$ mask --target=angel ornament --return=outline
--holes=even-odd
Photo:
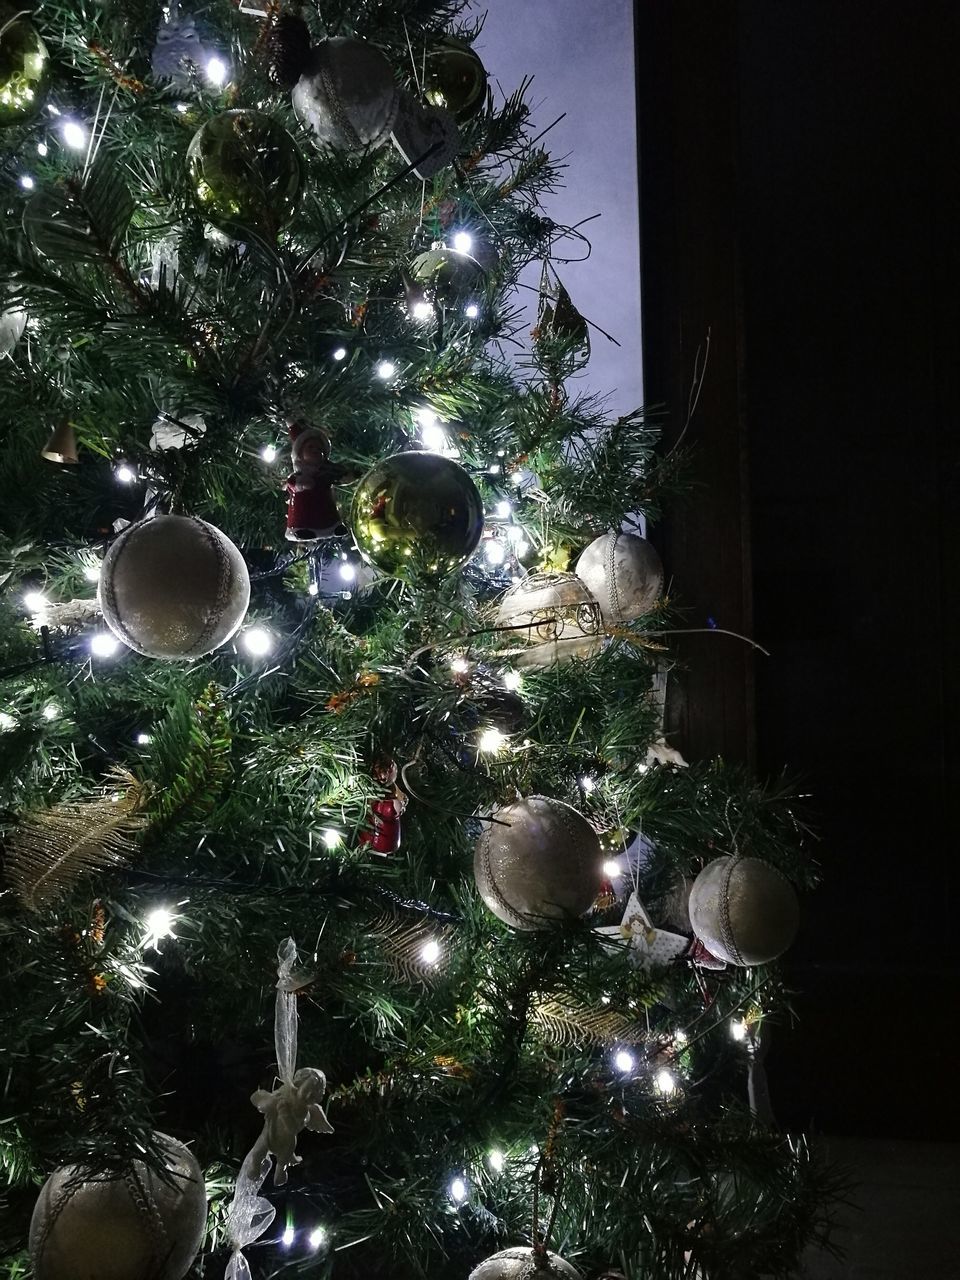
[[[251,1153],[251,1162],[256,1168],[271,1154],[274,1159],[273,1181],[276,1186],[287,1183],[287,1170],[302,1161],[296,1153],[297,1138],[304,1129],[329,1135],[333,1130],[320,1104],[326,1089],[326,1078],[324,1072],[315,1068],[302,1068],[296,1071],[291,1083],[282,1083],[271,1092],[262,1089],[252,1093],[251,1102],[264,1116],[264,1128]]]

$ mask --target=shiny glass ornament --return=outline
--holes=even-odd
[[[487,98],[487,73],[479,57],[469,45],[453,36],[448,36],[425,56],[424,96],[431,104],[448,109],[461,121],[473,118],[482,110]]]
[[[197,131],[188,148],[187,164],[197,206],[207,220],[220,230],[238,236],[254,232],[265,238],[273,238],[293,214],[297,206],[304,180],[302,157],[293,138],[279,123],[261,112],[246,110],[228,110],[210,119]]]
[[[361,481],[354,497],[351,521],[355,538],[362,556],[384,572],[397,576],[440,577],[463,566],[479,543],[483,528],[483,509],[481,496],[469,474],[455,462],[441,455],[422,451],[411,451],[393,455],[376,464]]]
[[[49,79],[49,57],[48,52],[35,26],[22,12],[23,6],[0,3],[0,103],[0,126],[17,124],[30,118],[42,106]]]
[[[439,245],[416,256],[410,264],[409,275],[413,282],[421,286],[437,299],[449,305],[483,292],[487,282],[487,272],[484,266],[470,253]]]

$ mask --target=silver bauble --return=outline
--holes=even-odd
[[[608,625],[616,625],[633,620],[650,612],[662,592],[663,582],[663,567],[658,553],[645,538],[619,531],[610,531],[595,539],[582,553],[576,565],[576,573],[590,590],[598,602],[604,622]]]
[[[25,311],[18,307],[10,307],[0,313],[0,356],[10,355],[16,347],[22,335],[26,325],[27,315]]]
[[[192,659],[202,657],[226,642],[241,625],[249,604],[250,586],[248,571],[239,550],[220,530],[200,519],[175,515],[159,515],[128,526],[114,541],[103,560],[98,590],[100,605],[108,627],[125,645],[146,656],[170,659]]]
[[[533,1249],[528,1247],[516,1247],[499,1252],[484,1261],[470,1273],[469,1280],[558,1280],[581,1280],[581,1273],[558,1255],[548,1251],[545,1258],[538,1258]]]
[[[691,887],[688,905],[692,930],[714,956],[731,964],[744,967],[768,963],[787,950],[795,938],[799,925],[799,905],[794,889],[784,875],[769,863],[750,857],[723,856],[712,860],[700,873]]]
[[[162,1177],[142,1161],[133,1161],[126,1172],[115,1176],[88,1173],[77,1166],[65,1166],[53,1172],[42,1188],[31,1220],[29,1246],[35,1280],[183,1280],[200,1248],[206,1220],[206,1196],[202,1170],[192,1153],[179,1142],[159,1132],[156,1136],[164,1152],[165,1173]]]
[[[360,151],[379,148],[388,142],[400,105],[400,90],[389,62],[380,50],[365,41],[343,37],[336,37],[319,42],[310,52],[307,67],[292,92],[293,106],[300,119],[311,128],[321,143],[342,151]]]
[[[603,641],[600,609],[590,590],[575,573],[532,573],[507,590],[499,605],[496,621],[498,627],[514,628],[503,633],[504,641],[525,642],[530,648],[517,654],[513,660],[517,668],[541,668],[573,658],[587,658],[600,651]]]
[[[487,907],[504,922],[522,930],[548,929],[555,921],[580,917],[595,903],[602,883],[602,852],[597,833],[580,813],[561,801],[535,795],[498,808],[476,843],[474,873],[477,887]]]

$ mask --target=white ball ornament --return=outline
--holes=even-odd
[[[599,652],[603,642],[600,606],[587,586],[575,573],[532,573],[507,590],[499,605],[496,620],[497,627],[510,628],[504,634],[505,641],[524,642],[528,647],[512,660],[517,668],[542,668],[574,658],[588,658]]]
[[[648,614],[662,593],[663,583],[663,567],[658,553],[646,539],[633,534],[612,530],[595,539],[582,553],[576,565],[576,573],[589,589],[598,602],[604,622],[608,625],[618,625]]]
[[[29,1246],[35,1280],[183,1280],[200,1248],[206,1220],[206,1196],[202,1170],[192,1153],[179,1142],[159,1132],[156,1136],[164,1154],[165,1173],[161,1176],[142,1161],[133,1161],[126,1172],[116,1175],[90,1173],[77,1166],[64,1166],[53,1173],[42,1188],[31,1220]]]
[[[225,643],[241,625],[249,604],[250,588],[249,575],[240,551],[220,530],[200,519],[175,515],[159,515],[128,526],[111,545],[102,563],[98,592],[101,610],[111,631],[129,648],[149,657],[184,660],[202,657]]]
[[[689,916],[693,931],[714,956],[731,964],[743,967],[769,963],[785,952],[793,942],[799,926],[799,905],[794,889],[784,875],[769,863],[750,857],[721,856],[708,863],[695,880],[689,895]]]
[[[550,1252],[539,1257],[531,1247],[515,1247],[498,1253],[485,1260],[470,1273],[469,1280],[547,1280],[561,1278],[565,1280],[581,1280],[581,1273],[558,1255]]]
[[[532,796],[498,808],[478,840],[475,851],[474,874],[479,893],[492,913],[511,926],[528,931],[548,928],[560,920],[581,917],[596,901],[602,882],[602,851],[597,833],[581,814],[563,802],[539,796]]]

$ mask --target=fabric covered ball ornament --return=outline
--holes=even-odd
[[[516,1247],[499,1252],[484,1261],[470,1273],[469,1280],[548,1280],[552,1277],[564,1280],[580,1280],[581,1273],[558,1255],[548,1251],[544,1256],[538,1256],[531,1247]]]
[[[636,535],[613,530],[596,538],[582,553],[576,565],[576,573],[587,586],[598,602],[604,622],[608,625],[618,625],[638,618],[650,612],[661,594],[663,585],[663,567],[659,555],[647,540]]]
[[[238,549],[220,530],[200,519],[175,515],[161,515],[129,525],[112,543],[102,563],[98,590],[100,606],[109,629],[127,646],[145,656],[169,659],[192,659],[202,657],[224,644],[240,627],[249,605],[250,583],[246,565]]]
[[[475,882],[486,905],[500,920],[522,930],[546,929],[559,920],[581,917],[594,904],[602,884],[602,853],[597,833],[579,812],[563,802],[539,796],[532,796],[498,808],[477,842],[474,861]]]
[[[505,640],[523,640],[530,647],[514,655],[512,660],[518,668],[542,668],[574,658],[587,658],[599,652],[603,642],[600,609],[590,590],[577,575],[570,573],[535,573],[528,576],[505,592],[498,609],[495,625],[512,629],[504,632]]]
[[[425,59],[424,94],[429,103],[450,110],[459,121],[474,118],[482,109],[487,99],[487,74],[482,62],[471,46],[454,36],[446,36],[438,45],[427,51]]]
[[[713,955],[731,964],[744,967],[768,963],[784,953],[794,941],[799,925],[799,906],[795,891],[785,876],[769,863],[750,857],[727,856],[714,859],[700,872],[691,889],[688,904],[692,930]]]
[[[422,451],[410,451],[393,455],[376,464],[361,480],[354,497],[351,521],[357,545],[364,558],[385,572],[397,576],[440,577],[463,566],[478,545],[483,531],[483,509],[481,496],[469,474],[455,462],[439,454]]]
[[[379,149],[391,139],[407,163],[416,163],[415,174],[428,179],[453,160],[459,147],[459,132],[452,114],[438,107],[423,107],[397,84],[391,65],[378,48],[364,41],[343,36],[324,40],[309,50],[297,68],[302,70],[291,94],[296,115],[311,129],[322,144],[341,151],[360,152]],[[297,66],[286,53],[288,67]]]
[[[49,80],[49,58],[47,49],[36,28],[24,12],[25,5],[0,3],[0,101],[0,126],[14,125],[30,119],[43,104]]]
[[[29,1246],[35,1280],[164,1280],[183,1280],[200,1248],[206,1220],[206,1198],[203,1174],[193,1154],[179,1142],[159,1132],[156,1136],[164,1155],[164,1174],[157,1173],[147,1164],[136,1159],[121,1175],[88,1173],[78,1166],[64,1166],[53,1173],[42,1188],[31,1220]]]
[[[293,138],[277,121],[258,111],[238,109],[225,111],[211,118],[195,133],[187,152],[188,171],[198,209],[212,225],[227,234],[241,236],[252,232],[266,238],[274,238],[296,209],[304,179],[303,161]]]

